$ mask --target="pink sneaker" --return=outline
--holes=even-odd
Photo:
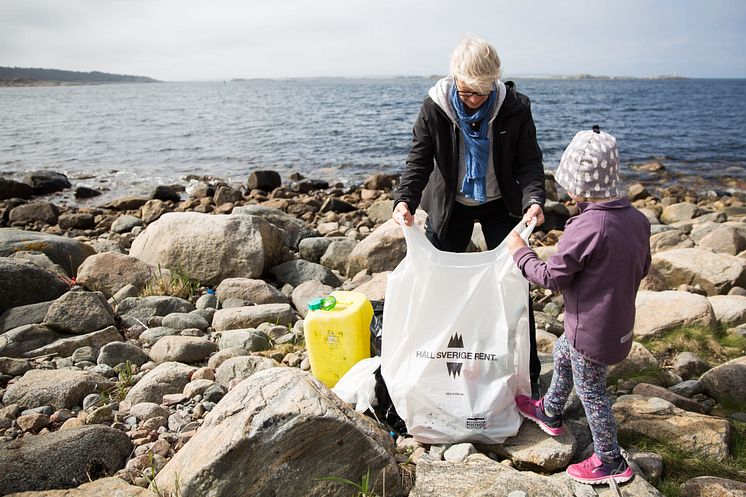
[[[618,483],[623,483],[631,479],[635,474],[624,458],[620,456],[618,461],[614,463],[607,463],[603,461],[594,453],[591,457],[579,463],[570,465],[565,472],[574,480],[579,482],[593,485],[596,484],[607,484],[611,478]]]
[[[543,431],[551,436],[558,436],[564,432],[561,416],[550,416],[545,413],[543,406],[543,396],[540,400],[535,400],[529,397],[522,395],[518,395],[515,400],[516,404],[521,415],[537,424]]]

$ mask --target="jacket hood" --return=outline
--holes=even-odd
[[[453,123],[457,123],[458,119],[454,108],[450,100],[450,95],[455,82],[451,75],[441,79],[432,87],[428,90],[428,95],[445,113]],[[496,103],[490,118],[490,123],[494,120],[498,113],[505,99],[507,92],[506,86],[501,80],[496,80],[496,86],[498,91]]]
[[[595,203],[591,202],[578,202],[578,207],[581,212],[589,210],[603,210],[622,209],[626,208],[631,207],[630,201],[626,198],[621,198],[608,201]]]

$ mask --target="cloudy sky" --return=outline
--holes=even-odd
[[[491,40],[502,57],[505,75],[530,75],[577,74],[647,76],[677,73],[689,77],[746,77],[746,1],[740,0],[467,0],[366,0],[0,0],[0,66],[38,67],[144,75],[167,81],[268,77],[429,75],[447,73],[449,54],[463,33],[476,33]]]

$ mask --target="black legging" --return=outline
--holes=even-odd
[[[510,216],[501,199],[499,199],[475,206],[467,206],[456,202],[449,223],[447,232],[444,237],[438,237],[428,224],[426,228],[426,236],[436,248],[445,251],[462,253],[467,249],[473,231],[474,221],[480,221],[487,247],[490,251],[498,246],[520,220]],[[530,357],[530,376],[532,385],[538,382],[541,366],[537,352],[535,323],[532,302],[529,295]]]

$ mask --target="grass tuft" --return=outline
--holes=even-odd
[[[191,278],[185,270],[180,266],[174,269],[162,269],[159,264],[152,277],[145,287],[140,293],[140,297],[167,295],[182,298],[188,300],[194,296],[200,286],[199,282]]]

